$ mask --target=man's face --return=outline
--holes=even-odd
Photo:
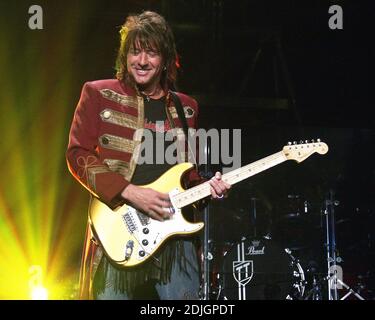
[[[155,49],[150,48],[146,49],[141,49],[139,45],[136,44],[134,47],[130,48],[129,52],[127,56],[127,68],[129,73],[134,77],[135,81],[141,90],[152,90],[159,84],[162,71],[162,59],[160,53]]]

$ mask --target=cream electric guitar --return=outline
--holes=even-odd
[[[181,185],[181,176],[194,165],[190,163],[181,163],[173,167],[152,183],[143,187],[153,189],[163,193],[168,193],[175,210],[175,213],[172,218],[161,222],[150,218],[128,205],[124,205],[113,210],[94,197],[91,203],[89,211],[89,219],[97,240],[101,243],[105,253],[114,264],[124,267],[132,267],[140,264],[151,258],[160,246],[169,238],[175,235],[188,235],[199,231],[204,227],[204,223],[191,223],[185,220],[181,212],[182,208],[210,195],[210,184],[206,182],[185,191]],[[317,142],[301,144],[290,144],[284,147],[281,151],[223,175],[221,179],[232,185],[277,165],[287,160],[294,160],[300,163],[314,153],[325,154],[328,150],[328,146],[319,140]]]

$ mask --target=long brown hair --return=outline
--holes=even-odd
[[[120,31],[121,36],[121,40],[116,61],[116,78],[137,89],[134,80],[127,70],[127,57],[129,50],[137,45],[142,49],[156,49],[160,54],[162,58],[163,68],[161,79],[161,87],[166,90],[174,88],[177,77],[177,66],[176,62],[177,56],[173,33],[171,29],[163,17],[157,13],[150,11],[146,11],[138,15],[129,15],[127,18]]]

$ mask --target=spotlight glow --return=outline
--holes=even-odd
[[[37,265],[32,265],[29,269],[30,276],[29,285],[31,292],[31,299],[34,300],[47,300],[48,298],[48,292],[46,288],[42,285],[43,281],[43,271],[41,266]]]
[[[26,16],[15,17],[21,12],[15,4],[10,5],[10,11],[0,19],[0,37],[2,44],[0,51],[0,105],[1,109],[0,126],[3,137],[0,150],[0,159],[2,167],[2,177],[0,184],[0,299],[28,299],[36,297],[53,299],[74,298],[73,291],[77,291],[75,285],[78,281],[79,264],[86,223],[87,196],[72,178],[67,169],[65,155],[70,125],[82,82],[77,76],[78,70],[76,55],[80,50],[82,35],[82,24],[90,16],[84,14],[85,18],[79,18],[85,11],[86,5],[79,1],[63,10],[56,10],[56,3],[44,4],[50,13],[49,17],[51,24],[42,32],[26,30],[25,24],[19,23],[21,17],[27,23]],[[43,282],[30,284],[30,278],[36,274],[36,268],[30,275],[29,265],[39,265],[43,271]],[[72,21],[67,28],[66,21]]]
[[[32,289],[31,294],[31,299],[34,300],[48,300],[48,290],[45,288],[41,286],[40,287],[36,287]]]

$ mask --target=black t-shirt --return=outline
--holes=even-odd
[[[174,165],[172,164],[168,164],[165,160],[165,151],[174,141],[166,141],[165,136],[167,131],[171,129],[166,112],[166,98],[165,96],[159,99],[149,99],[151,100],[144,99],[145,125],[144,123],[145,129],[150,132],[144,134],[145,138],[152,136],[152,151],[145,149],[150,147],[150,140],[141,150],[140,158],[150,160],[152,157],[152,162],[147,161],[146,163],[138,164],[136,167],[134,175],[131,181],[132,184],[139,185],[143,185],[148,184],[154,181],[166,171]],[[163,139],[163,144],[159,141]]]

